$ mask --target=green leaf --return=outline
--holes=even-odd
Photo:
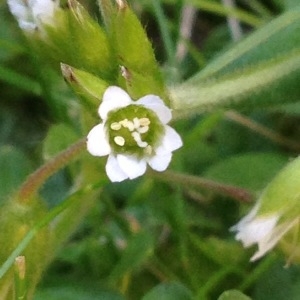
[[[154,288],[141,299],[143,300],[189,300],[193,299],[191,291],[181,284],[176,282],[172,282],[174,283],[164,283],[159,285]]]
[[[241,292],[237,290],[229,290],[222,293],[222,295],[217,299],[220,300],[250,300],[252,299]]]
[[[72,128],[67,125],[63,124],[59,124],[51,127],[45,140],[43,150],[44,158],[47,160],[51,158],[57,154],[61,151],[65,149],[73,143],[78,140],[78,136],[74,131]]]
[[[271,266],[269,269],[262,273],[259,279],[256,283],[254,292],[253,297],[256,300],[283,300],[281,299],[298,300],[299,298],[300,288],[300,271],[298,265],[293,265],[288,268],[283,268],[282,260]]]
[[[288,158],[275,153],[248,153],[246,154],[233,156],[218,163],[213,165],[205,171],[203,175],[207,178],[226,183],[258,191],[264,188],[268,183],[285,164],[288,160]]]
[[[297,0],[284,0],[284,5],[286,9],[296,9],[294,8],[299,7],[299,1]]]
[[[230,49],[217,57],[201,71],[189,80],[189,82],[197,82],[214,78],[234,71],[264,61],[272,60],[276,57],[288,53],[294,49],[295,51],[300,48],[300,38],[299,34],[300,24],[300,6],[299,8],[287,12],[279,16],[244,39],[235,45]]]
[[[53,211],[60,209],[61,206],[65,205],[65,208],[62,214],[53,222],[52,226],[55,246],[59,248],[63,242],[64,243],[75,230],[82,220],[94,205],[99,198],[99,189],[96,189],[90,185],[78,191],[64,199],[64,201],[53,209]],[[103,181],[96,187],[103,185]]]
[[[14,71],[14,70],[1,66],[0,67],[0,80],[5,82],[22,90],[30,93],[36,95],[40,95],[41,93],[41,87],[38,82],[37,82],[33,80],[28,77]]]
[[[168,100],[160,70],[155,58],[153,49],[141,24],[135,15],[129,7],[125,6],[118,11],[114,16],[112,24],[112,36],[111,43],[118,60],[118,64],[123,67],[123,78],[120,78],[120,85],[125,85],[129,93],[135,100],[147,94],[153,94],[161,96],[166,102]]]
[[[192,114],[219,108],[235,108],[239,107],[248,108],[259,108],[285,102],[286,103],[298,101],[300,94],[298,79],[300,75],[300,50],[292,51],[286,55],[280,56],[267,62],[264,62],[236,71],[228,76],[224,76],[214,81],[202,82],[190,81],[173,88],[170,92],[173,99],[172,104],[173,108],[184,114]],[[288,90],[289,92],[289,97],[285,97]]]
[[[36,300],[56,300],[60,299],[67,300],[72,300],[76,299],[85,300],[93,300],[97,299],[106,300],[125,300],[121,295],[116,293],[116,292],[101,290],[95,287],[89,288],[86,286],[80,286],[80,283],[72,284],[68,283],[63,285],[43,288],[40,288],[36,293],[33,299]]]
[[[153,242],[154,244],[153,238],[151,234],[147,232],[140,232],[131,238],[128,242],[128,244],[121,257],[119,262],[115,266],[110,275],[110,280],[113,282],[123,277],[126,273],[131,272],[135,270],[139,267],[148,259],[151,254],[152,256],[153,248]]]
[[[220,108],[260,108],[272,105],[299,101],[300,93],[298,81],[300,70],[300,38],[299,34],[300,26],[300,7],[278,17],[240,42],[229,50],[212,61],[209,65],[196,75],[184,83],[171,89],[172,103],[173,108],[184,113],[191,114],[208,110]]]
[[[31,167],[30,162],[24,154],[24,153],[10,146],[1,146],[0,151],[0,200],[10,197],[9,196],[14,190],[17,187],[22,183],[30,172],[32,168]]]
[[[244,23],[255,27],[259,26],[262,22],[260,19],[253,15],[247,12],[240,9],[235,8],[227,7],[215,1],[207,0],[188,0],[186,1],[201,10],[210,12],[219,15],[223,16],[227,16],[236,18]]]
[[[245,251],[240,245],[236,243],[232,243],[232,241],[221,239],[214,237],[208,237],[204,238],[190,233],[189,238],[191,242],[198,251],[197,253],[202,255],[220,266],[226,268],[230,265],[231,266],[236,266],[240,264],[244,258]],[[219,254],[222,253],[222,255]]]
[[[17,256],[22,255],[26,256],[26,281],[28,282],[27,289],[29,295],[32,291],[33,287],[37,284],[38,279],[40,278],[42,269],[44,268],[52,254],[52,237],[47,229],[37,230],[36,224],[38,220],[45,219],[46,213],[45,207],[40,198],[36,197],[31,199],[30,205],[18,198],[13,197],[1,207],[0,216],[0,226],[2,230],[0,232],[0,240],[5,241],[0,248],[0,285],[1,297],[4,299],[10,299],[12,298],[4,296],[11,292],[12,284],[7,285],[8,281],[12,280],[11,268],[13,265]]]

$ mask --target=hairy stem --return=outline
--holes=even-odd
[[[244,202],[249,202],[253,201],[253,196],[250,192],[245,189],[229,185],[224,184],[196,176],[179,173],[171,171],[166,171],[162,173],[154,172],[151,171],[151,176],[152,176],[166,182],[174,183],[179,184],[185,186],[191,186],[203,188],[225,195],[229,196],[239,201]]]
[[[80,154],[85,148],[86,142],[86,137],[78,141],[65,150],[61,152],[54,157],[39,168],[27,178],[20,188],[17,194],[17,199],[22,203],[28,203],[38,190],[45,182],[48,178],[59,170]]]
[[[234,111],[228,111],[224,114],[228,119],[246,127],[251,130],[261,135],[278,144],[282,146],[284,146],[294,151],[299,152],[300,150],[300,144],[297,142],[287,138],[268,128],[256,122],[249,118]]]

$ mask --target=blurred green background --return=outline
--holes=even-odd
[[[164,177],[152,175],[135,180],[106,185],[95,205],[67,243],[62,246],[55,259],[44,274],[34,299],[81,299],[217,299],[225,290],[238,289],[256,300],[300,299],[300,268],[296,265],[284,269],[285,259],[280,253],[272,252],[258,262],[249,263],[249,258],[255,249],[245,250],[229,230],[252,206],[204,186],[199,186],[176,180],[169,174]],[[0,1],[0,203],[4,203],[8,195],[14,191],[30,173],[39,166],[58,149],[62,149],[83,135],[77,121],[79,103],[57,69],[49,69],[49,65],[28,51],[27,41],[9,12],[5,1]],[[299,79],[296,83],[283,82],[274,87],[273,93],[263,94],[271,102],[274,94],[295,98],[294,103],[264,107],[260,106],[227,111],[219,110],[200,114],[174,122],[174,126],[183,138],[184,147],[174,154],[171,169],[177,172],[204,177],[211,180],[245,189],[256,196],[286,163],[299,152],[300,121],[300,88]],[[165,77],[172,88],[195,74],[221,53],[235,46],[238,41],[287,11],[297,6],[299,1],[262,0],[236,1],[233,15],[224,6],[227,1],[173,0],[133,1],[129,3],[145,27]],[[54,207],[64,199],[73,185],[77,166],[73,164],[51,177],[41,191],[48,207]],[[279,55],[281,44],[276,47],[261,47],[250,57],[244,57],[238,64],[251,64],[266,56]],[[288,39],[288,35],[295,36],[300,32],[299,21],[286,35],[285,40],[299,49],[299,40]],[[100,19],[97,4],[92,1],[81,1],[94,18]],[[50,134],[44,144],[47,133],[56,131],[56,141],[51,140]],[[229,24],[235,16],[234,25]]]

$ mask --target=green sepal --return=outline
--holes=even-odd
[[[281,222],[293,220],[295,217],[299,216],[300,210],[300,157],[298,157],[285,166],[269,184],[262,195],[260,200],[261,204],[260,208],[258,212],[258,216],[270,214],[275,213],[281,216]]]
[[[55,17],[56,22],[55,25],[46,25],[44,26],[46,34],[43,40],[50,49],[46,48],[44,50],[52,53],[53,59],[61,63],[61,61],[99,76],[107,80],[114,78],[117,66],[114,61],[108,40],[106,35],[100,26],[76,0],[69,0],[68,5],[70,9],[60,9],[56,12]]]
[[[154,94],[159,96],[168,104],[168,98],[164,86],[163,78],[155,58],[152,46],[140,22],[130,8],[125,4],[113,15],[111,23],[111,43],[118,61],[119,66],[127,71],[129,75],[124,77],[126,86],[129,93],[133,99],[137,99],[147,94]]]
[[[118,85],[122,86],[130,94],[132,98],[136,100],[143,96],[150,94],[157,95],[161,97],[164,101],[167,106],[170,104],[169,97],[164,87],[161,83],[159,78],[153,76],[145,73],[145,74],[133,71],[123,67],[120,74],[118,81]]]
[[[80,98],[83,102],[83,105],[94,110],[98,107],[102,100],[103,93],[108,86],[108,83],[101,79],[89,73],[72,67],[68,65],[62,63],[61,66],[62,73],[65,79],[74,91]]]

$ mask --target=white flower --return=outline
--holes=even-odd
[[[258,245],[258,251],[252,256],[250,260],[254,261],[260,258],[273,248],[277,243],[298,221],[298,217],[291,220],[287,221],[280,222],[281,216],[278,212],[274,212],[270,214],[263,214],[261,215],[258,213],[261,206],[261,201],[259,201],[251,211],[237,224],[230,229],[233,231],[237,231],[236,239],[242,242],[244,247],[249,247],[257,243]]]
[[[53,24],[54,22],[53,17],[55,12],[58,8],[58,2],[50,0],[8,0],[8,5],[11,12],[17,20],[20,27],[22,29],[25,31],[32,32],[34,31],[43,24]]]
[[[182,146],[182,140],[176,131],[166,124],[172,119],[171,111],[158,96],[152,95],[145,96],[136,101],[131,100],[130,96],[126,92],[120,88],[115,86],[110,86],[105,92],[103,96],[103,100],[99,108],[98,112],[103,122],[94,127],[89,133],[87,139],[87,148],[90,153],[95,156],[108,156],[106,167],[106,171],[110,180],[114,182],[118,182],[128,179],[133,179],[140,176],[145,173],[147,164],[153,169],[157,171],[164,171],[168,166],[171,160],[172,152]]]

